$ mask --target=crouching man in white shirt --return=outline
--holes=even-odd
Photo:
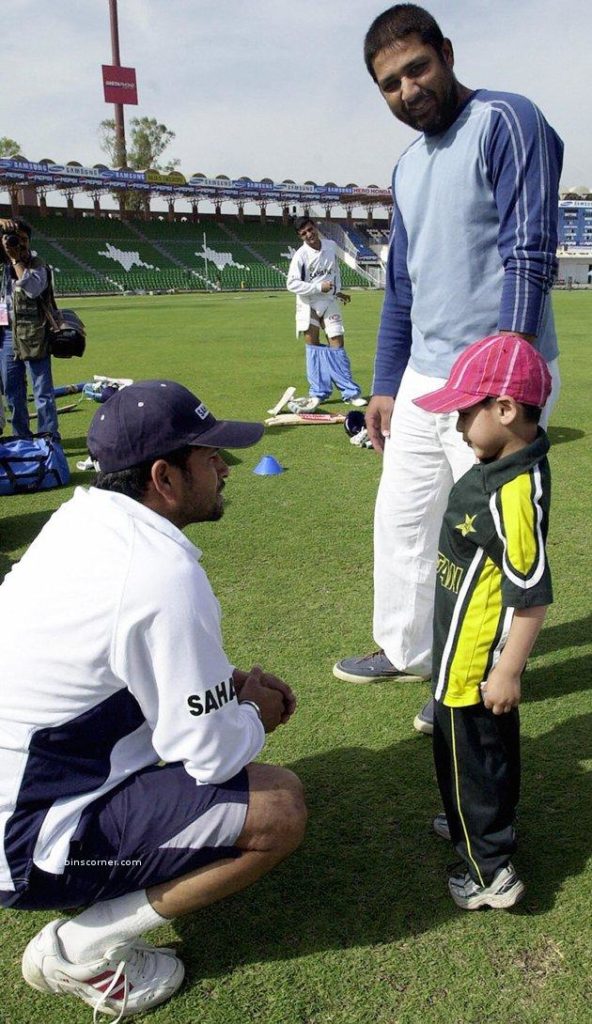
[[[181,984],[185,969],[175,954],[138,940],[143,933],[249,886],[291,853],[303,839],[306,815],[301,784],[295,775],[280,767],[251,763],[264,746],[265,735],[292,716],[296,700],[288,685],[255,665],[248,673],[231,665],[222,646],[219,606],[199,561],[201,553],[180,531],[188,524],[219,519],[223,512],[223,490],[229,471],[219,448],[246,448],[261,439],[261,424],[217,420],[194,394],[175,382],[151,380],[123,388],[98,409],[90,428],[87,445],[99,468],[95,487],[80,489],[54,515],[0,588],[0,615],[4,624],[0,697],[0,905],[29,911],[87,907],[77,917],[53,919],[29,943],[22,958],[25,981],[42,992],[74,995],[116,1019],[149,1009],[171,997]]]

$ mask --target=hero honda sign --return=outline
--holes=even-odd
[[[115,66],[102,65],[102,69],[104,93],[104,100],[108,103],[138,105],[138,100],[135,68]]]

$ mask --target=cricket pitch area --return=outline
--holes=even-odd
[[[428,738],[413,732],[412,719],[429,695],[427,683],[356,686],[334,680],[331,669],[337,658],[372,651],[372,516],[381,460],[374,452],[352,446],[340,422],[318,424],[314,430],[281,422],[268,428],[257,447],[231,453],[224,519],[189,527],[186,534],[204,551],[203,563],[222,608],[225,647],[232,662],[246,669],[256,661],[286,679],[298,694],[299,708],[291,723],[270,736],[262,759],[292,768],[303,780],[310,810],[308,837],[294,856],[250,890],[150,935],[150,941],[175,946],[188,971],[179,996],[150,1014],[151,1024],[500,1024],[589,1024],[592,992],[592,956],[588,921],[592,895],[592,766],[590,520],[592,504],[591,291],[553,294],[561,351],[562,392],[550,424],[553,491],[549,547],[555,597],[525,676],[523,706],[523,790],[518,823],[520,847],[514,862],[528,890],[516,912],[462,913],[450,900],[445,879],[455,851],[430,831],[439,806]],[[88,340],[84,359],[54,362],[55,385],[91,379],[94,374],[134,378],[174,378],[194,390],[219,418],[264,419],[287,387],[306,395],[303,343],[295,338],[293,297],[275,292],[67,299],[86,323]],[[86,1024],[92,1012],[78,1000],[45,996],[30,990],[20,978],[20,957],[28,939],[55,914],[3,911],[0,1021],[10,1024]],[[20,558],[53,510],[93,476],[74,468],[86,455],[85,435],[97,405],[83,398],[60,422],[73,479],[66,489],[4,498],[0,504],[0,573]],[[354,292],[345,313],[346,341],[355,380],[369,393],[382,293]],[[258,476],[252,471],[264,454],[273,456],[285,469],[280,475]],[[321,411],[338,414],[347,411],[336,392]]]

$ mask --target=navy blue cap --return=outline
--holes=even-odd
[[[185,446],[198,446],[232,448],[246,448],[259,441],[265,428],[262,423],[217,420],[201,400],[178,382],[166,380],[147,380],[123,387],[113,395],[102,405],[93,418],[88,433],[88,450],[102,473],[117,472],[161,456]]]

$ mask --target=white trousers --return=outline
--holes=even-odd
[[[474,455],[456,428],[457,414],[429,414],[414,405],[412,399],[442,387],[446,380],[424,376],[407,367],[397,396],[391,423],[391,433],[385,444],[382,474],[376,502],[374,526],[374,640],[397,668],[428,676],[431,671],[431,659],[435,573],[440,527],[452,485],[475,463]],[[541,418],[541,425],[545,426],[560,389],[558,368],[555,361],[548,365],[553,379],[552,391]]]

